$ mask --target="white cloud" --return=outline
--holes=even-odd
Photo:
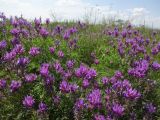
[[[150,12],[144,8],[133,8],[135,9],[131,9],[133,10],[131,11],[133,16],[136,17],[142,16],[148,14]]]
[[[51,13],[55,13],[54,14],[58,20],[70,19],[78,19],[83,20],[83,19],[88,17],[90,21],[100,21],[104,18],[109,19],[107,18],[130,20],[134,23],[143,24],[145,19],[147,25],[149,25],[153,23],[155,27],[159,27],[160,29],[160,17],[152,17],[147,9],[143,8],[135,8],[123,10],[114,10],[110,5],[106,6],[97,6],[87,2],[80,0],[0,0],[0,12],[4,12],[7,16],[14,15],[18,15],[19,17],[22,13],[24,17],[25,17],[29,19],[34,19],[34,17],[38,17],[42,16],[42,18],[51,18]]]

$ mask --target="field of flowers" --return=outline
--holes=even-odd
[[[143,27],[136,27],[130,24],[119,25],[111,24],[99,24],[95,25],[79,22],[52,22],[48,19],[44,22],[39,18],[32,21],[28,21],[21,17],[15,17],[7,18],[4,14],[0,14],[0,120],[84,120],[156,120],[160,119],[160,49],[160,32],[157,30],[153,30]]]

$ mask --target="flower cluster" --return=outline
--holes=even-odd
[[[42,18],[35,18],[35,20],[31,22],[21,17],[14,17],[8,18],[2,13],[0,13],[0,98],[2,109],[0,109],[0,119],[4,119],[13,118],[17,115],[21,119],[30,119],[31,116],[34,119],[75,119],[79,120],[83,119],[106,120],[112,120],[125,119],[129,120],[144,119],[150,120],[158,118],[159,114],[159,97],[157,94],[159,82],[160,63],[159,59],[160,43],[157,38],[158,38],[159,32],[153,32],[149,37],[140,29],[131,25],[131,24],[113,27],[108,27],[104,26],[105,30],[101,33],[97,33],[96,26],[80,22],[69,24],[54,23],[49,19],[47,19],[43,22]]]

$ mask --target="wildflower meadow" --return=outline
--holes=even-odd
[[[79,21],[73,22],[63,22],[51,21],[50,19],[42,20],[44,18],[35,18],[34,20],[30,21],[22,17],[6,17],[4,13],[0,13],[0,18],[0,120],[156,120],[160,119],[160,31],[157,29],[151,29],[144,26],[139,27],[127,22],[120,24],[116,24],[113,22],[109,24],[91,24]]]

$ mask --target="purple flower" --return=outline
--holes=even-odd
[[[66,31],[63,36],[64,40],[68,40],[70,37],[70,33],[67,31]]]
[[[71,67],[72,69],[74,65],[74,61],[72,60],[71,60],[67,61],[66,65],[67,63],[67,68],[71,69]]]
[[[157,47],[160,52],[160,42],[158,42]]]
[[[4,89],[6,86],[6,80],[0,79],[0,89]]]
[[[47,37],[49,33],[45,28],[41,28],[40,31],[40,35],[45,38]]]
[[[118,28],[115,28],[114,31],[114,36],[117,37],[119,36],[119,32]]]
[[[126,89],[131,88],[131,83],[127,80],[126,79],[122,81],[122,87]]]
[[[152,48],[151,54],[152,53],[153,55],[157,55],[159,51],[157,47],[156,47]]]
[[[102,104],[100,103],[102,102],[101,99],[101,91],[98,89],[94,89],[96,90],[92,90],[90,94],[88,95],[87,99],[91,106],[92,105],[95,107],[97,107]]]
[[[89,80],[95,78],[97,75],[96,70],[92,69],[89,69],[85,77],[85,78]]]
[[[145,105],[145,107],[148,113],[152,114],[156,112],[156,107],[151,103],[149,103]]]
[[[116,71],[114,77],[115,75],[116,79],[120,79],[124,77],[123,76],[121,72],[120,71]]]
[[[15,28],[19,25],[17,20],[12,20],[11,23]]]
[[[124,114],[124,110],[125,110],[123,106],[119,104],[113,104],[112,109],[113,113],[117,116],[122,116]]]
[[[122,81],[115,81],[117,82],[113,83],[112,87],[114,87],[112,88],[118,92],[118,93],[123,89],[122,85]]]
[[[16,44],[16,45],[12,51],[16,53],[17,54],[21,54],[25,52],[23,51],[25,51],[23,46],[20,44]]]
[[[99,60],[97,59],[95,59],[94,62],[94,64],[97,64],[95,65],[99,64]]]
[[[73,27],[71,28],[67,31],[71,34],[72,34],[78,31],[76,27]]]
[[[9,52],[7,52],[4,56],[4,60],[6,61],[10,61],[14,59],[16,57],[16,53],[13,51]]]
[[[147,46],[150,42],[150,39],[148,37],[146,40],[146,41]]]
[[[126,29],[122,31],[121,34],[123,38],[126,38],[127,34],[127,30]]]
[[[78,99],[75,104],[76,109],[80,110],[84,108],[85,106],[84,100],[82,99]]]
[[[58,51],[58,56],[59,58],[63,58],[64,56],[64,55],[63,51],[59,50],[61,51]]]
[[[129,88],[129,90],[128,88],[125,92],[124,90],[124,96],[129,99],[134,100],[138,99],[141,95],[136,89]]]
[[[41,24],[41,19],[35,19],[34,22],[36,27],[39,27]]]
[[[29,62],[29,58],[25,57],[20,57],[22,58],[18,58],[17,63],[18,66],[26,66]]]
[[[40,53],[40,49],[37,47],[33,47],[31,48],[30,49],[29,54],[33,56],[35,56],[39,54]]]
[[[68,80],[72,77],[72,73],[69,71],[65,72],[61,72],[62,78],[64,80]]]
[[[106,120],[104,116],[102,115],[97,114],[94,116],[94,120]]]
[[[37,75],[32,73],[30,74],[25,75],[25,81],[28,82],[32,82],[36,80],[37,79]]]
[[[41,65],[40,72],[41,75],[47,77],[49,73],[49,64],[45,63]]]
[[[149,62],[145,60],[143,60],[135,62],[134,68],[128,70],[129,75],[131,75],[138,78],[144,78],[146,74],[148,69],[149,69]]]
[[[3,40],[1,41],[0,42],[0,50],[6,48],[7,44],[8,43],[4,40]]]
[[[35,103],[35,99],[31,96],[28,96],[28,95],[24,98],[23,103],[23,105],[27,108],[32,108]]]
[[[60,88],[61,92],[66,93],[68,93],[70,91],[70,87],[67,81],[62,81],[60,84]]]
[[[117,80],[115,76],[114,76],[110,78],[110,82],[113,84],[117,82]]]
[[[123,47],[118,47],[118,51],[120,56],[122,57],[123,56],[125,52]]]
[[[21,86],[21,81],[18,81],[12,80],[10,86],[11,92],[14,92],[18,90]]]
[[[101,81],[102,81],[103,85],[107,85],[109,82],[109,78],[105,77],[103,77]]]
[[[49,50],[52,55],[55,51],[55,48],[54,47],[50,47]]]
[[[40,103],[38,106],[38,112],[41,113],[45,113],[47,110],[47,105],[45,103],[41,102]]]
[[[88,79],[84,79],[82,83],[82,86],[85,88],[89,87],[90,84]]]
[[[29,33],[28,30],[24,29],[22,29],[21,32],[24,38],[25,36],[26,38],[29,37]]]
[[[88,70],[89,69],[85,66],[83,65],[79,65],[81,66],[77,69],[76,69],[75,73],[77,77],[81,77],[80,78],[85,76],[87,74]]]
[[[54,30],[56,34],[57,33],[60,34],[63,28],[60,26],[58,24]]]
[[[159,70],[160,68],[160,64],[157,62],[153,62],[152,65],[153,70]]]
[[[12,45],[14,46],[18,44],[20,44],[20,42],[19,38],[14,37],[11,41]]]
[[[57,73],[63,73],[63,69],[60,63],[58,61],[53,64],[53,65]]]
[[[20,30],[16,28],[14,28],[9,32],[12,32],[10,33],[16,37],[18,37],[20,33]]]
[[[46,20],[46,21],[47,26],[50,22],[50,19],[48,17]]]
[[[50,75],[46,77],[45,80],[45,85],[50,86],[52,86],[54,82],[54,80],[55,80],[53,76]]]
[[[71,92],[75,92],[78,88],[79,86],[76,84],[71,84],[70,83],[69,88]]]

